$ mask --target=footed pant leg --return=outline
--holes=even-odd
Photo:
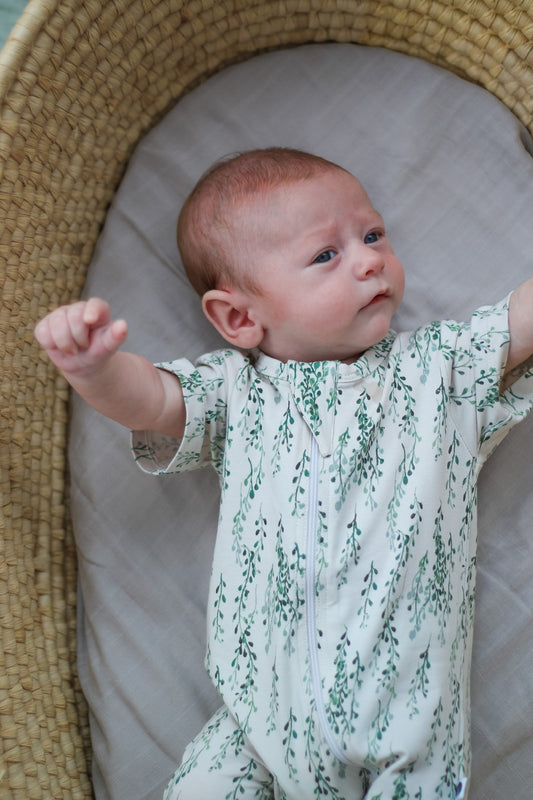
[[[243,733],[226,707],[222,707],[211,719],[200,733],[186,748],[181,765],[176,771],[168,785],[163,800],[237,800],[283,800],[284,795],[275,789],[273,778],[263,765]]]

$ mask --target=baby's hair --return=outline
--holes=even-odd
[[[231,223],[236,211],[248,201],[265,195],[274,188],[308,179],[332,170],[344,170],[336,164],[313,154],[293,149],[276,147],[249,151],[228,156],[218,161],[202,176],[185,202],[178,219],[178,246],[186,273],[194,289],[202,296],[210,289],[221,288],[224,284],[238,286],[252,292],[259,291],[254,275],[244,268],[237,269],[231,235]]]

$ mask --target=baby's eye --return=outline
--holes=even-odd
[[[374,244],[378,242],[382,235],[383,234],[379,231],[373,231],[365,235],[364,239],[364,243],[367,244]]]
[[[324,251],[320,253],[317,257],[314,258],[312,263],[325,263],[336,257],[336,252],[333,248],[329,248]]]

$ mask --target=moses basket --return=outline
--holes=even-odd
[[[78,684],[76,662],[76,555],[70,524],[66,441],[69,399],[66,384],[34,343],[33,325],[49,308],[79,298],[93,249],[109,205],[135,144],[183,94],[223,67],[261,52],[308,42],[338,41],[385,47],[428,60],[490,90],[533,132],[533,4],[528,0],[388,0],[107,0],[31,0],[0,54],[0,264],[2,287],[0,330],[2,360],[0,590],[0,727],[3,745],[0,760],[0,796],[16,800],[91,797],[91,753],[86,707]]]

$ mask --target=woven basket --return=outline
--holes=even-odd
[[[52,307],[78,298],[102,221],[135,143],[179,97],[220,68],[261,51],[303,43],[331,40],[383,46],[432,61],[484,86],[500,98],[533,133],[533,0],[392,0],[110,0],[31,0],[0,55],[0,237],[2,392],[0,415],[1,540],[0,545],[0,729],[1,733],[0,796],[17,800],[91,797],[90,772],[91,758],[86,709],[76,677],[76,561],[69,519],[65,456],[68,394],[66,386],[33,342],[33,323]]]

